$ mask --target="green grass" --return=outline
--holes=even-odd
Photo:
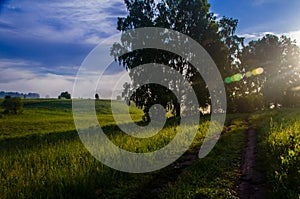
[[[130,174],[114,170],[102,164],[89,154],[81,142],[75,129],[71,109],[71,101],[67,100],[25,100],[23,113],[18,115],[2,115],[0,119],[0,129],[1,134],[0,141],[0,192],[1,198],[113,198],[125,196],[130,198],[138,188],[141,182],[145,183],[152,179],[156,175],[156,171],[146,174]],[[113,142],[130,151],[149,152],[165,146],[176,135],[177,122],[170,120],[163,130],[156,136],[151,139],[134,139],[129,136],[125,136],[118,128],[115,123],[109,109],[110,101],[96,101],[96,107],[98,119],[104,124],[104,129],[109,131],[107,134]],[[208,121],[201,124],[196,141],[200,143],[208,125]],[[138,121],[142,116],[141,111],[133,107],[130,110],[133,120]],[[115,102],[119,109],[126,108],[121,102]],[[127,190],[132,190],[129,194]]]
[[[4,138],[21,137],[28,135],[39,134],[58,133],[75,130],[74,120],[72,114],[72,101],[70,100],[43,99],[39,100],[33,99],[24,100],[24,109],[22,113],[17,115],[8,115],[0,114],[0,140]],[[114,117],[112,117],[110,109],[111,101],[107,100],[100,100],[95,103],[97,115],[100,124],[104,126],[111,125],[115,125]],[[142,116],[142,111],[136,108],[130,107],[130,112],[134,121],[140,120]],[[119,109],[125,109],[124,103],[116,101],[113,101],[114,105]],[[123,120],[124,124],[129,121]],[[4,111],[0,109],[0,113]]]
[[[22,114],[16,115],[0,115],[0,198],[136,198],[139,193],[146,194],[142,192],[149,184],[160,183],[159,179],[166,175],[171,175],[173,165],[158,171],[141,174],[131,174],[114,170],[102,164],[93,157],[82,144],[76,131],[72,115],[72,104],[70,100],[43,99],[37,100],[25,99],[24,104],[24,110]],[[221,138],[211,153],[206,157],[197,161],[186,171],[180,174],[177,180],[168,185],[160,184],[164,188],[158,197],[165,198],[232,198],[236,196],[235,187],[240,176],[239,167],[241,152],[245,143],[245,123],[242,121],[248,118],[249,114],[228,115],[226,123],[228,127],[226,132]],[[292,198],[299,196],[299,148],[300,110],[279,110],[277,111],[267,111],[254,114],[250,117],[251,124],[259,130],[259,149],[261,169],[267,174],[271,195],[278,198],[285,196]],[[178,127],[178,120],[169,119],[163,129],[156,135],[148,139],[138,139],[124,134],[116,124],[110,110],[110,100],[98,100],[95,105],[98,120],[110,140],[122,148],[134,152],[150,152],[161,148],[168,144],[176,135]],[[192,128],[197,128],[198,132],[189,152],[196,152],[203,141],[209,122],[209,117],[204,117],[198,127],[189,126],[183,127],[186,131]],[[130,107],[131,118],[141,125],[142,111],[134,107]],[[122,102],[114,101],[114,105],[120,110],[128,109]],[[123,119],[123,125],[130,121]]]
[[[269,188],[269,193],[271,198],[300,198],[300,131],[300,109],[278,109],[280,110],[268,111],[263,113],[251,115],[251,123],[258,129],[259,135],[259,141],[258,148],[259,155],[258,159],[260,164],[258,169],[262,169],[266,176]]]
[[[236,192],[235,192],[237,180],[240,176],[239,168],[241,159],[241,154],[243,150],[245,142],[245,134],[244,132],[247,128],[243,121],[233,121],[234,125],[231,126],[231,130],[221,137],[217,144],[207,157],[198,160],[193,164],[189,170],[180,175],[175,184],[166,187],[163,193],[160,194],[160,198],[211,198],[236,198]]]

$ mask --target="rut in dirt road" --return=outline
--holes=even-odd
[[[256,156],[257,150],[256,152],[257,137],[256,130],[251,128],[250,128],[244,133],[246,133],[247,141],[245,151],[243,155],[243,160],[241,170],[242,174],[241,181],[238,187],[238,198],[243,199],[264,199],[268,198],[267,196],[267,192],[265,180],[264,176],[261,172],[256,169]]]

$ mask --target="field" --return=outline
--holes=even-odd
[[[287,196],[294,198],[299,198],[299,174],[300,110],[275,110],[252,114],[236,115],[227,115],[226,130],[211,153],[203,159],[193,159],[197,153],[202,142],[209,124],[209,117],[204,117],[198,127],[197,135],[192,145],[186,154],[169,166],[158,171],[141,174],[126,173],[112,169],[102,164],[91,155],[81,142],[77,133],[72,116],[72,103],[68,100],[43,100],[24,100],[24,111],[18,115],[0,115],[0,198],[235,198],[238,194],[236,188],[241,177],[240,167],[242,162],[243,151],[246,141],[245,131],[250,125],[258,131],[258,150],[259,168],[265,173],[270,196],[280,198]],[[115,123],[110,110],[110,101],[100,100],[96,102],[96,110],[99,123],[104,127],[108,138],[128,151],[139,152],[150,152],[158,149],[168,144],[176,134],[178,123],[177,119],[169,119],[159,134],[148,139],[135,139],[122,133]],[[136,122],[141,122],[142,112],[134,107],[130,107],[131,118]],[[121,102],[114,101],[115,105],[120,109],[127,107]],[[244,122],[249,118],[249,123]],[[129,122],[124,119],[124,123]]]

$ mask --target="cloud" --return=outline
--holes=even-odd
[[[43,63],[35,61],[30,60],[18,59],[0,59],[0,72],[1,70],[0,78],[1,76],[0,81],[3,81],[3,78],[5,78],[4,74],[4,70],[11,69],[20,70],[25,69],[32,72],[40,74],[47,73],[51,73],[61,75],[74,75],[76,74],[79,67],[79,65],[58,65],[49,67],[48,65],[44,65]],[[15,78],[13,72],[10,78]]]
[[[34,38],[45,39],[51,41],[89,43],[96,44],[103,39],[118,32],[116,29],[116,21],[118,17],[126,15],[126,9],[122,0],[96,0],[90,1],[72,0],[60,1],[56,0],[52,1],[41,1],[29,0],[25,1],[19,0],[10,0],[4,7],[1,18],[0,25],[0,32],[10,33],[20,38]]]
[[[73,84],[74,80],[74,76],[62,75],[57,74],[53,73],[45,73],[44,68],[40,63],[27,60],[13,59],[0,59],[0,71],[1,69],[0,78],[0,90],[9,91],[15,91],[24,93],[33,92],[38,92],[42,97],[48,95],[52,97],[57,97],[61,90],[61,89],[66,90],[72,91]]]
[[[252,1],[253,5],[258,6],[265,4],[272,3],[274,3],[282,1],[283,0],[254,0]]]
[[[65,76],[53,74],[37,74],[31,71],[25,69],[19,70],[21,69],[3,69],[0,76],[1,78],[0,86],[1,90],[8,91],[15,91],[24,93],[35,92],[39,93],[43,97],[49,95],[52,97],[57,97],[61,92],[65,90],[72,91],[74,77],[70,76]]]
[[[287,36],[293,38],[291,39],[296,40],[298,46],[299,45],[300,47],[300,30],[295,30],[297,31],[292,31],[284,33],[283,34]]]
[[[41,64],[38,62],[26,60],[18,59],[0,59],[0,68],[5,68],[13,66],[37,66]]]
[[[64,74],[57,74],[57,71],[70,70],[70,66],[59,66],[52,71],[45,72],[46,67],[37,62],[33,62],[28,60],[12,59],[0,59],[0,91],[14,91],[24,93],[35,92],[39,93],[43,98],[47,95],[56,98],[63,90],[72,93],[74,84],[76,77],[76,73],[68,75]],[[109,72],[101,76],[101,80],[98,85],[96,80],[100,77],[98,72],[85,74],[84,79],[81,79],[80,92],[80,96],[74,96],[72,97],[94,98],[95,90],[97,90],[102,98],[114,98],[121,93],[123,84],[125,81],[129,81],[127,73],[124,69],[122,70],[116,68],[116,65],[110,66],[114,72]],[[73,66],[74,71],[78,70],[79,66]]]
[[[247,43],[252,40],[257,40],[261,38],[267,34],[270,34],[275,35],[279,37],[283,35],[284,35],[291,38],[292,40],[296,40],[296,43],[299,47],[300,45],[300,30],[296,30],[294,31],[284,32],[280,32],[274,33],[276,32],[265,32],[251,33],[241,34],[238,36],[245,37],[246,44]]]
[[[259,32],[257,33],[251,33],[239,34],[240,37],[244,37],[245,38],[245,42],[246,44],[251,41],[253,40],[257,40],[261,38],[267,34],[272,34],[276,35],[275,33],[271,32]]]

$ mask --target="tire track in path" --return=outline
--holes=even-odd
[[[257,161],[256,157],[257,151],[256,144],[257,146],[257,131],[254,129],[250,127],[245,131],[247,139],[246,147],[243,155],[242,160],[241,172],[242,174],[238,188],[238,198],[243,199],[264,199],[268,198],[267,194],[267,190],[264,176],[257,168]]]

